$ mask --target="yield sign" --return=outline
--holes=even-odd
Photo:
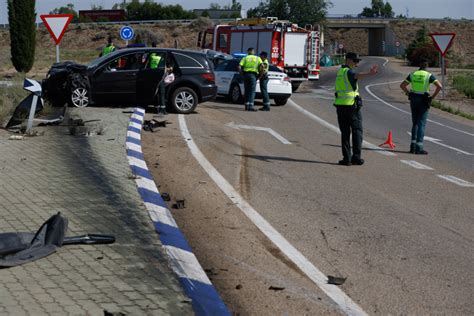
[[[73,14],[52,14],[50,15],[40,15],[41,18],[48,30],[53,39],[58,46],[64,34],[67,27],[73,18]]]
[[[432,33],[428,35],[430,35],[437,49],[441,54],[444,57],[448,50],[452,44],[452,42],[456,34],[454,33]]]

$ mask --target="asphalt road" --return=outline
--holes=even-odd
[[[368,58],[359,65],[363,71],[376,62],[380,67],[380,74],[359,83],[365,105],[363,109],[364,139],[375,146],[382,143],[391,129],[397,146],[390,154],[366,143],[363,152],[366,165],[346,167],[337,165],[341,152],[335,110],[332,105],[335,69],[325,71],[321,81],[307,85],[292,96],[292,101],[284,107],[273,107],[270,112],[244,112],[243,106],[228,104],[224,100],[200,105],[199,114],[184,117],[190,135],[206,159],[242,197],[257,212],[310,263],[326,275],[346,277],[345,283],[338,287],[367,314],[470,314],[474,309],[474,250],[474,216],[473,212],[474,174],[474,128],[471,122],[431,112],[426,135],[442,141],[424,143],[428,156],[408,154],[411,124],[408,105],[401,96],[397,83],[388,83],[402,80],[406,74],[394,73],[382,58]],[[255,130],[248,126],[266,127],[272,130]],[[342,297],[324,292],[334,300]],[[250,234],[262,234],[258,231],[246,231]],[[287,255],[293,263],[299,259]]]

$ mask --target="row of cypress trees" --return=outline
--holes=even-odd
[[[11,54],[11,58],[13,65],[18,72],[27,72],[33,67],[35,53],[36,35],[35,23],[36,19],[35,6],[35,0],[7,0],[8,10],[8,16],[10,28]]]

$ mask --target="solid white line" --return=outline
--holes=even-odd
[[[448,181],[462,187],[474,187],[474,184],[470,182],[464,180],[450,175],[437,175],[438,177]]]
[[[267,132],[269,133],[276,138],[281,142],[284,144],[290,144],[292,143],[271,128],[257,126],[241,125],[237,125],[232,122],[230,123],[226,124],[226,126],[236,129],[241,129],[254,130]]]
[[[364,311],[341,290],[336,285],[327,284],[327,277],[319,270],[263,218],[227,181],[212,165],[206,158],[197,146],[188,130],[185,119],[183,115],[179,115],[179,122],[181,133],[191,152],[201,166],[219,187],[221,190],[257,227],[268,238],[292,261],[318,286],[346,313],[350,315],[367,315]]]
[[[365,90],[371,95],[378,100],[388,106],[401,112],[411,115],[411,112],[406,111],[399,108],[385,101],[379,97],[375,95],[371,90],[370,92],[370,87],[374,86],[383,85],[401,82],[402,81],[394,81],[390,82],[373,84],[372,84],[365,86]],[[474,134],[443,124],[439,122],[428,119],[429,122],[445,127],[470,136],[474,136]]]
[[[202,283],[210,285],[212,284],[202,268],[194,254],[190,252],[172,246],[164,245],[163,246],[167,254],[171,259],[169,262],[172,267],[173,271],[180,277],[186,278],[198,281]]]
[[[309,111],[303,108],[292,100],[290,98],[288,101],[290,106],[294,107],[297,110],[311,119],[317,122],[327,128],[337,133],[337,134],[341,134],[339,128],[322,119]],[[380,154],[388,156],[395,156],[397,155],[393,153],[385,150],[373,144],[366,141],[363,141],[363,145],[371,149]]]
[[[428,166],[422,164],[416,161],[412,160],[400,160],[401,162],[410,166],[416,169],[425,170],[434,170],[434,169]]]

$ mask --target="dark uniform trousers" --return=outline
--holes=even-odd
[[[357,160],[361,159],[361,152],[363,136],[362,119],[361,111],[354,106],[336,106],[337,110],[338,122],[341,133],[342,154],[345,161]],[[351,155],[351,147],[350,142],[351,130],[352,132],[352,147],[353,155]]]

